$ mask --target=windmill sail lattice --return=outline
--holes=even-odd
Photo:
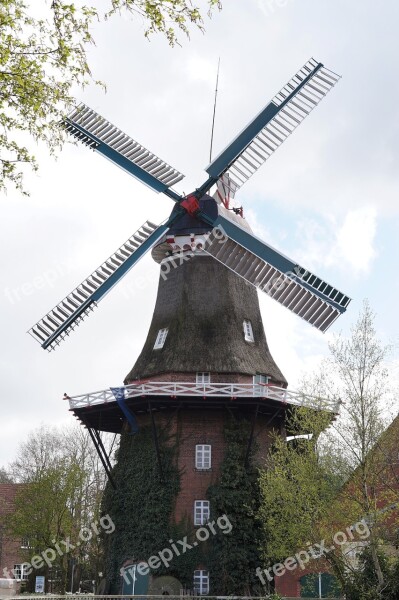
[[[340,315],[350,301],[348,297],[301,267],[292,265],[295,270],[288,273],[274,267],[271,263],[255,254],[230,238],[222,245],[210,238],[211,242],[206,246],[205,251],[255,287],[259,289],[324,333]],[[306,280],[316,282],[314,292]],[[268,248],[274,254],[274,249]]]
[[[67,131],[83,143],[107,157],[120,167],[127,171],[158,192],[163,192],[181,180],[184,176],[172,167],[145,148],[97,113],[82,103],[66,118],[64,124]]]
[[[219,177],[224,173],[228,174],[235,192],[255,173],[317,105],[339,80],[339,76],[327,69],[321,64],[312,59],[307,62],[285,86],[276,94],[272,100],[235,139],[226,149],[222,151],[206,169],[210,176]]]
[[[104,296],[121,276],[120,272],[122,268],[126,273],[139,259],[139,251],[146,241],[149,248],[163,235],[165,231],[163,227],[158,228],[153,223],[146,221],[120,248],[105,261],[88,277],[41,319],[28,331],[43,347],[51,350],[93,310],[98,300]],[[151,238],[152,244],[148,244]]]

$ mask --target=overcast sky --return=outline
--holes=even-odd
[[[399,4],[394,0],[379,4],[370,0],[224,0],[224,9],[205,22],[206,34],[192,30],[190,42],[182,38],[182,47],[169,48],[164,37],[143,38],[144,23],[127,15],[96,27],[97,46],[90,51],[93,74],[107,83],[107,93],[93,86],[76,96],[187,176],[175,189],[188,193],[203,182],[208,161],[214,90],[218,56],[221,62],[214,149],[218,153],[311,56],[343,76],[339,83],[258,173],[243,187],[238,196],[255,233],[353,298],[348,311],[324,335],[264,295],[260,299],[265,328],[272,354],[294,390],[305,374],[312,371],[328,351],[328,340],[338,332],[348,333],[366,296],[377,314],[376,325],[382,341],[393,343],[392,368],[398,374],[398,305],[399,171],[399,45],[398,38]],[[28,178],[31,198],[24,198],[11,190],[2,198],[1,277],[0,301],[2,326],[0,467],[7,464],[28,432],[40,423],[63,424],[73,421],[62,393],[73,395],[121,384],[144,344],[155,300],[159,268],[148,254],[56,352],[46,352],[25,332],[117,248],[148,218],[157,224],[167,217],[174,204],[162,194],[158,195],[86,147],[66,146],[56,163],[39,148],[40,174]]]

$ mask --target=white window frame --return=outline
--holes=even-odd
[[[28,570],[29,566],[29,563],[22,563],[20,564],[14,564],[13,574],[15,579],[18,581],[24,581],[28,580],[28,576],[29,575],[24,572]]]
[[[270,380],[270,376],[264,375],[266,374],[256,373],[257,374],[253,376],[253,384],[255,385],[264,384],[262,385],[266,385],[268,384]]]
[[[210,444],[197,444],[195,448],[195,465],[196,469],[201,470],[210,470],[212,462],[212,448]]]
[[[163,328],[158,331],[158,332],[156,340],[154,345],[154,349],[160,349],[164,346],[168,333],[168,328]]]
[[[205,524],[209,521],[210,517],[210,502],[207,500],[194,500],[194,526],[201,526]]]
[[[210,373],[208,372],[197,372],[196,375],[196,384],[209,384],[210,382]]]
[[[200,595],[205,595],[209,594],[209,571],[203,570],[194,570],[193,584],[194,590]]]
[[[250,320],[248,319],[244,319],[243,324],[244,337],[245,341],[252,342],[254,342],[254,338],[252,324]]]

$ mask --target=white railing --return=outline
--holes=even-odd
[[[307,406],[311,408],[327,410],[338,413],[339,402],[314,396],[310,396],[303,393],[267,384],[225,383],[209,383],[203,384],[192,382],[154,382],[148,381],[124,386],[118,389],[123,390],[125,399],[151,396],[165,396],[173,398],[181,396],[201,397],[206,398],[214,397],[234,399],[239,398],[251,398],[268,399],[287,404],[299,406]],[[71,397],[65,396],[69,403],[71,410],[81,408],[114,402],[116,401],[113,392],[109,389]]]

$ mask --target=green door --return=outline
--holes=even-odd
[[[148,589],[149,575],[141,575],[137,570],[137,564],[133,564],[124,567],[124,573],[122,577],[122,594],[131,595],[147,595]]]

